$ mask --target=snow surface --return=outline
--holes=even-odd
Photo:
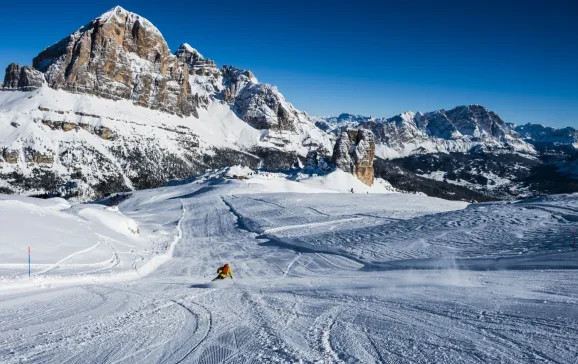
[[[149,240],[140,236],[138,223],[115,209],[99,205],[81,205],[71,206],[61,199],[47,200],[8,195],[0,195],[0,224],[2,231],[0,238],[0,281],[5,281],[15,277],[14,272],[23,272],[27,267],[27,247],[31,247],[33,258],[33,271],[38,275],[71,273],[79,273],[126,270],[138,267],[150,244]]]
[[[203,183],[210,180],[225,178],[241,179],[245,183],[251,186],[251,189],[239,191],[239,193],[271,192],[326,193],[370,193],[374,194],[393,193],[400,192],[388,182],[380,178],[375,178],[373,186],[368,186],[352,175],[343,171],[338,169],[330,173],[321,175],[296,172],[282,172],[254,171],[247,167],[241,166],[234,166],[226,168],[210,171],[201,176],[192,178],[195,183]]]
[[[75,94],[60,90],[53,90],[47,86],[31,92],[0,92],[0,122],[6,123],[6,127],[1,128],[0,143],[9,147],[18,140],[34,139],[55,142],[61,139],[83,138],[82,134],[76,133],[46,130],[37,122],[44,119],[63,120],[73,123],[87,123],[94,126],[105,126],[121,133],[135,133],[134,125],[145,127],[142,132],[151,132],[150,126],[185,126],[191,128],[207,145],[230,146],[239,143],[240,145],[253,146],[259,141],[260,133],[241,120],[225,105],[215,102],[211,104],[207,110],[199,109],[199,119],[193,117],[183,118],[163,112],[136,106],[129,100],[110,100],[83,94]],[[19,128],[8,127],[11,121],[20,124]],[[97,115],[97,118],[79,114]],[[45,112],[40,108],[51,110]],[[158,138],[161,143],[162,138]]]
[[[69,205],[64,201],[3,197],[0,203],[2,226],[13,229],[10,240],[1,235],[0,247],[11,246],[25,254],[26,236],[34,230],[70,232],[59,251],[68,255],[90,247],[83,234],[105,235],[121,243],[144,247],[145,240],[158,249],[149,258],[164,257],[153,269],[141,270],[141,280],[112,266],[93,273],[57,267],[51,272],[35,271],[30,281],[20,265],[0,282],[0,361],[8,363],[32,362],[103,363],[128,362],[150,363],[285,362],[456,362],[538,362],[571,363],[577,360],[575,345],[578,335],[578,252],[572,249],[572,232],[578,220],[578,195],[564,195],[523,201],[473,205],[408,194],[322,193],[323,184],[316,185],[320,193],[268,192],[267,178],[248,174],[249,180],[218,176],[202,178],[189,184],[135,192],[116,209],[99,206]],[[230,263],[235,280],[209,283],[222,263]],[[82,258],[86,262],[98,254],[94,248]],[[138,225],[139,235],[131,233],[131,220]],[[287,180],[297,186],[304,182]],[[118,216],[118,221],[102,217]]]

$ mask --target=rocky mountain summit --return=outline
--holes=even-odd
[[[51,88],[91,94],[110,99],[127,99],[138,105],[186,116],[193,115],[198,116],[199,100],[192,95],[189,83],[189,67],[171,53],[167,44],[159,30],[147,20],[120,7],[116,7],[43,51],[33,61],[33,67],[44,74],[47,83]]]
[[[199,75],[210,75],[217,76],[219,72],[215,63],[215,62],[209,59],[205,59],[197,50],[186,43],[185,43],[180,46],[175,55],[179,60],[187,65],[191,73]]]
[[[4,82],[1,87],[6,90],[11,90],[30,91],[42,87],[45,83],[44,75],[33,67],[29,66],[22,67],[15,63],[11,63],[6,70],[6,74]]]

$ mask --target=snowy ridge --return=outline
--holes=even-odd
[[[204,109],[199,110],[199,118],[192,117],[184,118],[136,106],[127,100],[112,101],[87,95],[74,94],[46,87],[30,92],[0,92],[0,174],[5,181],[3,186],[9,190],[22,193],[43,193],[54,190],[57,184],[74,183],[78,185],[83,199],[127,189],[139,188],[139,182],[150,169],[160,169],[159,179],[150,186],[161,185],[174,178],[184,178],[201,172],[211,165],[197,163],[204,155],[213,156],[213,148],[227,148],[233,150],[249,150],[254,147],[279,148],[284,151],[305,155],[311,144],[315,144],[315,140],[322,140],[326,148],[330,149],[330,138],[306,122],[297,124],[298,133],[257,130],[239,118],[227,104],[215,99]],[[34,178],[39,174],[52,173],[58,180],[51,186],[23,187],[13,183],[10,176],[14,173],[25,178]],[[95,191],[95,186],[113,181],[117,184],[107,191]],[[150,137],[152,131],[156,138]]]
[[[141,168],[154,164],[162,168],[171,157],[189,171],[167,170],[168,175],[164,179],[189,177],[195,170],[195,157],[210,152],[212,147],[247,148],[260,143],[260,133],[237,118],[229,108],[216,101],[200,113],[200,117],[185,119],[165,113],[135,106],[128,101],[116,101],[58,91],[46,87],[32,92],[0,92],[0,148],[3,152],[0,167],[0,173],[6,177],[14,173],[24,176],[32,177],[39,172],[46,173],[51,172],[64,181],[74,181],[82,186],[84,198],[92,198],[94,185],[120,179],[118,190],[132,189],[142,176]],[[47,190],[40,186],[26,192],[41,193]],[[149,136],[154,131],[155,139]]]

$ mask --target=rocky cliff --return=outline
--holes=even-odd
[[[348,129],[341,132],[335,144],[333,151],[332,161],[337,168],[355,175],[361,181],[367,185],[371,186],[373,184],[374,172],[373,166],[375,154],[375,142],[373,133],[366,129]]]
[[[112,99],[128,99],[138,105],[186,116],[197,115],[198,102],[191,93],[188,66],[171,53],[161,33],[147,20],[120,7],[115,7],[60,41],[41,52],[33,61],[34,68],[44,73],[47,82],[50,87],[75,92],[86,93]]]
[[[179,60],[187,65],[190,72],[197,75],[206,76],[210,75],[214,76],[218,76],[219,71],[214,61],[209,59],[205,59],[200,52],[186,43],[185,43],[180,46],[175,55]]]

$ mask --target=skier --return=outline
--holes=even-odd
[[[213,281],[226,279],[228,274],[232,280],[233,278],[232,271],[228,264],[224,264],[224,266],[218,268],[217,270],[218,276],[211,281]]]

